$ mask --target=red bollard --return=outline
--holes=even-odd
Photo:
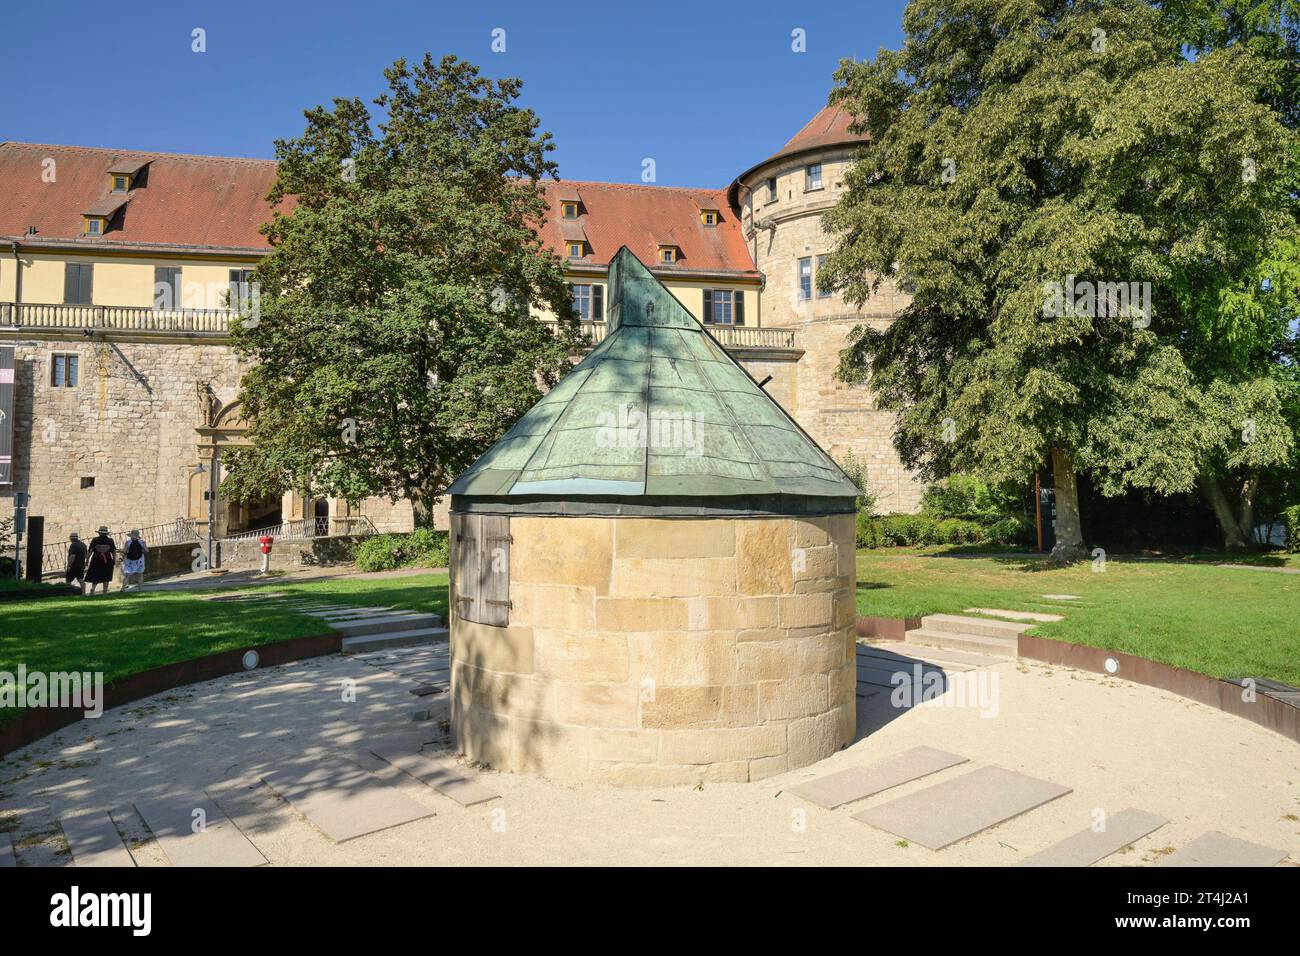
[[[261,573],[265,574],[269,572],[269,561],[274,538],[268,535],[259,536],[259,541],[261,545],[261,551],[263,555]]]

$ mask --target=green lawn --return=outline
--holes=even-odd
[[[326,632],[329,628],[318,619],[259,602],[228,602],[204,600],[218,591],[159,591],[34,600],[17,600],[0,603],[0,671],[15,673],[20,663],[30,671],[103,671],[105,681],[168,663],[244,647]],[[447,615],[447,574],[429,574],[395,578],[348,578],[289,584],[270,583],[253,589],[298,594],[326,601],[354,605],[382,605]],[[0,720],[14,715],[13,710],[0,712]]]
[[[1093,572],[1091,561],[1068,567],[1052,567],[1037,557],[940,556],[942,549],[920,550],[885,549],[858,552],[858,606],[860,615],[911,618],[933,613],[960,613],[970,606],[1063,613],[1064,621],[1036,626],[1032,634],[1126,652],[1219,677],[1263,676],[1300,686],[1300,575],[1218,567],[1196,561],[1107,558],[1104,573]],[[1043,594],[1077,594],[1077,601],[1048,601]]]

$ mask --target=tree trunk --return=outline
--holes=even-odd
[[[1202,491],[1212,508],[1220,527],[1226,550],[1242,550],[1247,546],[1239,523],[1217,478],[1209,475],[1202,475],[1197,479]]]
[[[434,509],[439,499],[435,497],[432,498],[419,492],[407,493],[412,506],[414,529],[428,529],[433,530],[435,526]]]
[[[1087,553],[1083,544],[1076,477],[1072,457],[1063,448],[1053,447],[1051,451],[1054,481],[1056,516],[1055,528],[1056,541],[1048,560],[1057,563],[1068,563],[1086,558]]]

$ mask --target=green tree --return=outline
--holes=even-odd
[[[1292,174],[1294,139],[1266,102],[1255,58],[1241,46],[1189,58],[1161,11],[1138,0],[936,0],[908,5],[903,46],[863,63],[842,63],[833,97],[849,109],[872,138],[824,225],[840,237],[821,281],[860,304],[890,281],[913,297],[888,329],[857,328],[840,360],[841,378],[870,382],[882,405],[900,412],[895,440],[904,460],[932,480],[965,470],[992,482],[1021,481],[1049,459],[1055,475],[1058,516],[1055,560],[1071,560],[1083,554],[1076,474],[1086,470],[1105,494],[1141,486],[1165,493],[1191,491],[1222,432],[1206,425],[1215,403],[1215,381],[1185,355],[1187,336],[1204,337],[1206,289],[1243,288],[1275,238],[1293,222],[1285,187]],[[1256,422],[1266,432],[1277,424],[1260,407]]]
[[[282,205],[263,229],[272,247],[253,274],[260,291],[258,315],[238,321],[232,341],[251,362],[240,392],[252,446],[230,455],[224,491],[239,500],[295,489],[357,501],[366,496],[407,497],[421,527],[450,483],[564,373],[578,332],[559,259],[542,247],[537,230],[547,211],[541,180],[556,173],[550,133],[539,133],[536,115],[515,105],[521,81],[484,79],[473,65],[449,56],[437,62],[427,54],[417,66],[400,59],[385,71],[388,91],[374,100],[383,118],[376,121],[360,99],[334,99],[333,108],[311,108],[302,136],[275,142],[279,172],[269,200]],[[562,317],[559,336],[529,313],[533,306]]]

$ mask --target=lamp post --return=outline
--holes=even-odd
[[[206,530],[207,546],[205,556],[208,571],[213,568],[213,504],[214,494],[212,486],[212,476],[215,472],[215,468],[209,471],[202,462],[199,462],[192,473],[192,477],[208,473],[208,487],[205,493],[207,501],[207,525]]]

